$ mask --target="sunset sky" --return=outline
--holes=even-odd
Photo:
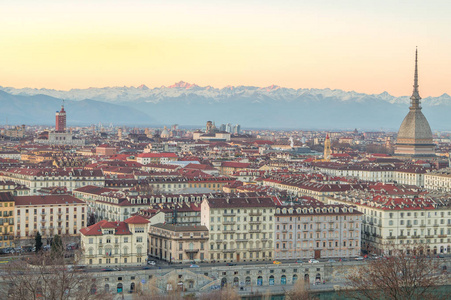
[[[272,84],[295,88],[331,88],[370,93],[379,93],[386,91],[395,96],[410,95],[412,90],[415,45],[419,50],[420,94],[424,97],[451,93],[451,1],[403,1],[389,0],[367,1],[355,0],[305,1],[297,0],[251,1],[235,0],[213,1],[173,1],[169,0],[89,1],[35,1],[21,0],[0,2],[0,86],[62,89],[113,86],[137,86],[143,83],[149,87],[169,85],[181,80],[203,86],[210,85],[221,88],[227,85],[246,85],[267,86]]]

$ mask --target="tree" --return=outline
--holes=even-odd
[[[437,287],[446,282],[446,278],[442,277],[437,259],[432,258],[425,255],[424,246],[416,247],[412,245],[411,249],[415,249],[414,254],[408,256],[406,249],[396,249],[392,250],[393,256],[370,261],[365,264],[354,269],[347,277],[347,284],[348,290],[346,293],[347,297],[357,299],[367,299],[371,300],[382,299],[432,299],[439,298],[437,295]]]
[[[289,300],[306,300],[313,299],[305,284],[305,280],[297,279],[292,289],[285,294],[286,298],[284,299]]]
[[[42,245],[43,245],[42,241],[42,237],[40,233],[41,232],[37,232],[35,238],[35,251],[38,252],[42,249]]]
[[[60,256],[63,254],[64,250],[64,248],[62,240],[60,236],[59,235],[55,235],[51,243],[51,247],[52,255],[56,256]]]
[[[95,279],[90,273],[80,271],[77,267],[77,261],[73,261],[71,265],[66,264],[64,256],[54,256],[48,251],[40,251],[40,252],[26,259],[19,259],[11,262],[3,266],[2,281],[0,287],[0,291],[3,299],[25,300],[32,299],[67,300],[74,299],[86,300],[97,299],[107,299],[107,296],[96,292]]]

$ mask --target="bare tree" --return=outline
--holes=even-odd
[[[25,259],[19,259],[11,262],[3,267],[2,281],[0,286],[2,290],[4,299],[24,300],[35,299],[58,300],[80,299],[80,300],[103,299],[108,299],[108,297],[97,293],[94,277],[88,273],[79,268],[77,262],[67,262],[63,255],[52,255],[51,251],[42,251],[34,255]]]
[[[439,298],[437,295],[437,287],[445,283],[447,279],[441,274],[438,261],[423,254],[425,246],[416,246],[415,254],[407,255],[405,249],[396,249],[392,250],[393,256],[370,261],[364,265],[355,268],[347,277],[347,287],[346,296],[350,298],[359,299],[432,299]]]
[[[285,294],[286,300],[306,300],[313,299],[310,292],[309,291],[305,284],[305,281],[300,279],[295,282],[295,283],[292,289]]]

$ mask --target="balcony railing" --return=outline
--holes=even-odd
[[[249,216],[260,216],[263,214],[260,212],[249,212]]]
[[[233,221],[223,221],[223,223],[222,221],[223,225],[233,225],[237,222]]]
[[[254,252],[262,251],[262,248],[251,248],[253,249],[250,249],[247,251]]]
[[[200,251],[199,249],[185,249],[183,250],[187,253],[196,253]],[[226,251],[225,249],[224,251]]]

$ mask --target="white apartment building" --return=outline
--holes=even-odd
[[[274,214],[276,205],[272,197],[244,197],[204,199],[201,205],[201,225],[206,226],[209,230],[210,235],[209,244],[209,261],[253,261],[272,260],[274,249]]]
[[[134,216],[122,222],[116,221],[110,222],[103,220],[95,224],[80,230],[81,236],[81,244],[83,251],[82,263],[88,265],[118,266],[128,264],[140,265],[146,263],[148,243],[147,244],[148,226],[149,221],[140,216]]]
[[[11,181],[19,184],[24,185],[30,189],[30,194],[35,195],[39,189],[51,187],[65,187],[69,192],[77,188],[89,185],[101,186],[102,188],[105,184],[105,178],[101,170],[90,170],[66,168],[60,169],[43,169],[35,168],[37,169],[19,168],[11,168],[0,171],[0,180]]]
[[[425,186],[424,186],[426,189],[442,191],[443,192],[451,192],[451,168],[446,168],[434,171],[433,171],[424,175]]]
[[[328,202],[331,204],[341,204],[354,205],[358,210],[364,214],[362,224],[362,250],[379,253],[388,253],[395,246],[407,246],[407,251],[411,251],[415,248],[415,244],[426,244],[428,253],[432,254],[441,253],[451,253],[451,207],[431,198],[400,197],[399,198],[379,195],[375,196],[361,191],[355,191],[352,193],[337,195],[333,198],[329,198]],[[411,249],[408,245],[412,245]]]
[[[399,184],[414,185],[421,187],[423,187],[425,183],[424,177],[427,172],[427,169],[421,166],[415,165],[410,165],[396,166],[392,164],[351,164],[329,163],[319,163],[315,166],[319,171],[330,176],[347,177],[352,177],[364,181],[388,183],[395,182]]]
[[[49,238],[55,235],[66,236],[73,236],[78,235],[78,231],[87,225],[87,207],[86,203],[70,195],[48,195],[44,196],[15,196],[15,209],[14,213],[15,223],[15,236],[19,239],[33,239],[37,232],[40,232],[43,238]]]

